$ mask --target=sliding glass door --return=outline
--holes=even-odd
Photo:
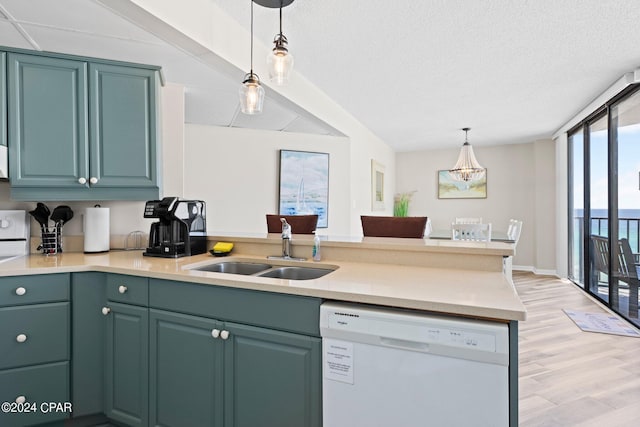
[[[640,91],[632,95],[611,107],[612,138],[614,142],[612,152],[613,160],[617,174],[617,179],[613,182],[615,191],[612,195],[612,206],[611,219],[617,230],[612,229],[612,234],[618,236],[616,244],[612,244],[612,282],[614,282],[615,300],[610,303],[616,310],[637,322],[638,316],[638,282],[637,269],[638,255],[640,251],[639,241],[640,203]]]
[[[600,245],[600,254],[598,254],[598,240],[591,238],[590,236],[599,236],[607,238],[609,233],[608,189],[609,185],[608,174],[608,152],[609,148],[608,137],[608,116],[604,115],[587,124],[589,161],[588,170],[589,205],[588,216],[590,220],[589,236],[588,244],[592,252],[589,261],[590,280],[589,291],[604,301],[609,301],[609,287],[608,272],[606,264],[610,255],[608,245]]]
[[[569,266],[570,279],[588,292],[631,321],[640,326],[638,318],[638,292],[640,265],[640,89],[633,88],[617,97],[570,132],[568,136],[569,156],[569,231],[570,235]]]

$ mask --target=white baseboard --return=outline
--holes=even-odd
[[[543,275],[559,277],[556,270],[537,269],[533,266],[514,265],[513,267],[513,271],[524,271],[531,272],[537,275]]]

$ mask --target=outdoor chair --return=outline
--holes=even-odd
[[[617,253],[611,256],[617,256],[612,273],[614,278],[627,284],[629,289],[629,305],[628,309],[630,318],[638,318],[638,288],[640,284],[640,265],[637,261],[636,257],[632,252],[628,239],[624,238],[618,240],[617,245]],[[592,283],[596,285],[600,282],[600,274],[609,275],[609,242],[607,237],[591,235],[593,267],[592,268]]]

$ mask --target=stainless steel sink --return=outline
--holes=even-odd
[[[307,280],[319,278],[335,270],[328,269],[308,267],[287,266],[273,268],[258,275],[258,276],[263,277],[297,280]]]
[[[314,267],[301,265],[276,265],[258,262],[258,260],[236,261],[228,260],[230,261],[216,262],[203,265],[185,266],[184,268],[200,271],[233,274],[262,277],[295,280],[307,280],[316,279],[326,275],[338,268],[337,266],[330,266],[332,265]]]
[[[223,262],[205,265],[205,266],[195,268],[193,270],[225,273],[247,275],[252,275],[272,268],[270,264],[242,262],[234,262],[230,261],[228,262]]]

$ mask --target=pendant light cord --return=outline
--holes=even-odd
[[[250,63],[250,74],[253,75],[253,23],[254,19],[253,12],[253,0],[250,0],[251,4],[251,30],[250,51],[250,56],[251,54]]]
[[[282,10],[283,0],[281,0],[280,3],[279,15],[280,21],[279,19],[280,32],[280,36],[282,36]]]

